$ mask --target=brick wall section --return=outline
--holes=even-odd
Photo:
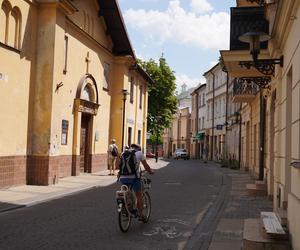
[[[95,155],[91,155],[91,172],[96,172],[109,169],[108,168],[107,165],[107,154],[93,154]]]
[[[30,185],[48,185],[49,169],[49,156],[28,156],[27,161],[27,174],[26,172],[27,180],[27,184]]]
[[[30,185],[51,185],[57,183],[59,178],[80,174],[80,156],[73,156],[55,156],[51,157],[47,156],[10,156],[0,157],[0,188],[27,184]],[[90,155],[91,167],[90,172],[96,172],[107,169],[107,154],[97,154],[95,155]]]
[[[51,156],[53,157],[49,157],[49,167],[48,184],[50,185],[58,183],[59,175],[60,165],[60,161],[62,158],[62,156]],[[70,167],[69,165],[70,169],[71,169],[71,164]]]
[[[59,156],[59,178],[67,177],[72,175],[72,156],[70,155],[66,155],[64,156]]]
[[[23,185],[26,184],[26,156],[7,156],[3,157],[0,157],[0,188],[3,188],[11,186]]]
[[[72,176],[78,176],[80,173],[80,156],[78,155],[72,155],[72,171],[71,169]]]

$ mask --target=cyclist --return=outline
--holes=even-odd
[[[136,174],[128,175],[120,175],[119,177],[122,184],[133,188],[131,189],[135,192],[137,200],[137,208],[139,217],[139,221],[140,220],[144,221],[143,213],[143,202],[141,188],[141,182],[139,177],[140,175],[139,170],[140,172],[140,166],[139,168],[140,162],[141,162],[146,171],[150,174],[154,174],[153,170],[151,168],[147,162],[145,157],[141,150],[141,147],[137,144],[131,144],[130,149],[135,151],[136,161],[137,159],[137,165]]]

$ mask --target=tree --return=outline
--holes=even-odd
[[[165,58],[161,57],[158,63],[151,59],[148,61],[138,61],[142,67],[149,75],[153,79],[154,83],[149,85],[148,94],[149,92],[148,105],[148,130],[156,139],[156,144],[158,143],[159,137],[161,139],[164,128],[169,127],[173,116],[177,109],[177,99],[175,95],[176,88],[175,77],[174,73],[168,65]]]

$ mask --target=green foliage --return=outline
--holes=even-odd
[[[153,79],[154,83],[149,85],[148,88],[149,97],[148,100],[148,131],[155,137],[155,141],[157,141],[157,138],[161,138],[164,128],[169,127],[172,120],[173,115],[176,111],[177,107],[177,99],[175,95],[176,88],[175,77],[174,73],[168,65],[165,58],[161,57],[158,63],[151,59],[148,61],[139,61],[141,66],[149,75]]]
[[[158,137],[158,138],[154,135],[151,134],[149,139],[151,144],[153,144],[153,145],[157,143],[160,144],[164,143],[163,142],[163,140],[161,136]]]

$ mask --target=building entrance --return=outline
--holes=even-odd
[[[83,114],[82,115],[81,123],[80,142],[80,172],[83,173],[87,173],[91,169],[90,166],[89,153],[90,145],[89,134],[90,136],[89,127],[91,126],[89,126],[91,118],[89,115]]]

